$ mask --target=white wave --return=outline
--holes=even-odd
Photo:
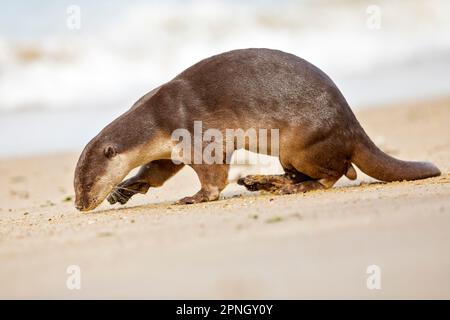
[[[82,7],[82,32],[64,31],[29,37],[25,40],[17,39],[5,33],[0,36],[0,110],[7,111],[30,109],[127,108],[142,95],[154,87],[170,79],[185,68],[210,55],[237,48],[256,47],[271,47],[294,53],[314,63],[337,80],[369,73],[382,67],[389,68],[419,58],[431,59],[438,53],[450,53],[450,19],[446,16],[450,9],[450,3],[444,0],[426,1],[378,1],[381,12],[381,30],[369,30],[366,25],[367,14],[366,10],[372,1],[348,1],[340,2],[306,1],[248,2],[224,1],[171,1],[160,4],[155,2],[145,3],[138,1],[130,5],[120,4],[120,14],[113,14],[96,27],[90,27],[89,19],[95,19],[95,11],[99,7]]]

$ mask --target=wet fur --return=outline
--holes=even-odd
[[[361,170],[378,179],[386,181],[419,179],[439,175],[439,170],[430,163],[405,162],[390,157],[379,150],[370,140],[358,122],[342,94],[330,78],[319,69],[301,58],[281,51],[266,49],[246,49],[227,52],[201,61],[184,71],[173,80],[155,89],[140,99],[130,110],[106,127],[86,148],[77,166],[75,188],[81,205],[86,206],[93,194],[84,191],[83,187],[91,177],[104,176],[107,161],[95,152],[95,148],[103,148],[108,144],[114,144],[119,155],[126,155],[129,170],[138,166],[143,166],[136,176],[119,184],[108,199],[112,203],[125,203],[134,193],[144,193],[151,187],[161,185],[183,166],[169,165],[170,153],[163,148],[172,148],[175,143],[168,138],[174,129],[185,128],[193,134],[194,121],[199,120],[203,121],[203,130],[210,128],[220,129],[224,133],[226,128],[280,129],[280,161],[287,174],[280,177],[265,177],[265,187],[255,187],[256,183],[251,177],[239,182],[251,190],[269,189],[278,193],[291,193],[331,187],[343,174],[354,180],[356,176],[352,163],[356,164]],[[190,165],[198,175],[202,188],[196,195],[182,199],[179,203],[193,203],[217,199],[227,183],[228,165],[202,165]],[[293,174],[303,179],[285,179]],[[85,162],[101,163],[94,168]]]

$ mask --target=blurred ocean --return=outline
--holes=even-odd
[[[114,118],[128,109],[134,101],[153,88],[169,80],[194,63],[211,55],[238,48],[259,47],[275,48],[295,54],[315,64],[331,76],[354,109],[386,103],[445,95],[450,94],[450,1],[443,0],[389,1],[311,1],[245,1],[229,0],[189,1],[97,0],[55,1],[20,0],[1,3],[0,16],[0,156],[6,156],[80,149],[102,128]],[[81,28],[73,31],[66,26],[69,5],[77,5],[81,10]],[[374,27],[374,11],[380,11],[379,28]]]

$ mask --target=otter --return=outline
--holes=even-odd
[[[194,121],[202,121],[204,129],[213,128],[223,131],[227,128],[256,128],[279,129],[279,160],[286,174],[280,175],[255,175],[242,178],[237,182],[252,191],[265,190],[280,194],[287,194],[330,188],[344,175],[351,179],[357,178],[353,163],[369,176],[385,182],[421,179],[440,175],[439,169],[431,163],[398,160],[384,153],[373,143],[357,120],[341,92],[330,78],[317,67],[295,55],[276,50],[251,48],[231,51],[207,58],[188,68],[172,80],[149,92],[136,102],[130,109],[107,126],[86,145],[78,161],[75,172],[74,185],[76,196],[75,205],[81,211],[93,210],[107,197],[111,205],[117,202],[124,204],[136,193],[144,194],[151,188],[159,187],[186,165],[191,166],[198,176],[202,188],[194,195],[181,199],[176,203],[187,204],[216,200],[228,182],[229,163],[193,163],[172,161],[172,154],[176,141],[171,140],[171,133],[181,127],[193,133]],[[133,168],[141,167],[136,175],[126,180],[122,181]]]

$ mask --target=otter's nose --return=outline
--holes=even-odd
[[[76,194],[74,204],[75,204],[75,208],[80,211],[85,211],[89,206],[88,196],[86,193],[82,193],[80,194]]]
[[[75,206],[77,210],[83,211],[86,207],[85,202],[80,198],[76,198],[75,202]]]

